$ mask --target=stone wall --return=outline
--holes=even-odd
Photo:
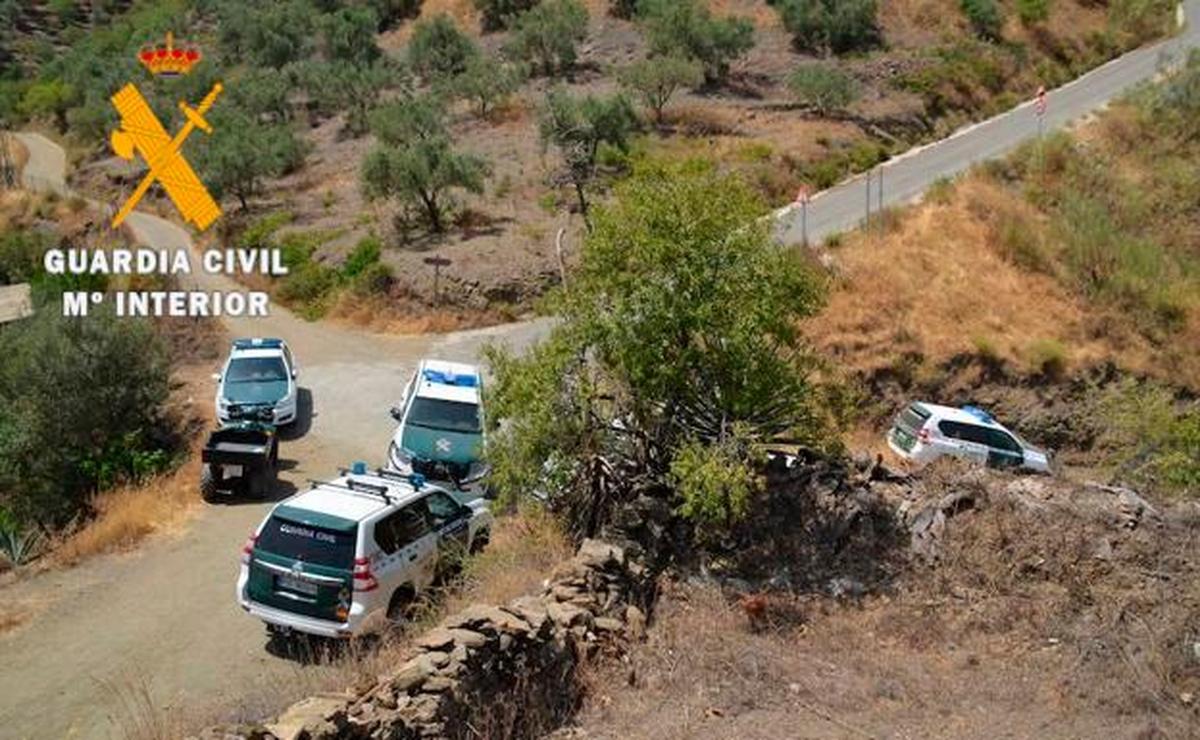
[[[312,696],[291,706],[275,719],[258,726],[209,727],[197,737],[206,740],[296,740],[446,738],[529,738],[553,730],[572,714],[582,698],[577,674],[582,663],[618,638],[639,639],[644,633],[647,612],[654,598],[654,578],[640,558],[631,556],[635,549],[587,539],[572,560],[556,568],[541,595],[521,597],[504,606],[474,605],[443,620],[438,626],[415,640],[417,654],[393,673],[361,692]]]

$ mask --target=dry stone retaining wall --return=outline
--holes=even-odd
[[[504,606],[474,605],[446,619],[415,641],[417,655],[363,692],[312,696],[291,706],[276,719],[258,726],[212,727],[199,734],[200,740],[404,740],[410,738],[528,738],[557,728],[576,709],[582,696],[577,674],[581,664],[617,637],[641,638],[654,594],[654,578],[639,557],[632,557],[635,548],[586,539],[573,559],[557,568],[541,595],[521,597]]]

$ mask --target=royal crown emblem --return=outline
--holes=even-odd
[[[175,46],[173,34],[169,32],[166,37],[165,44],[144,46],[140,51],[138,57],[142,65],[152,74],[164,76],[178,76],[188,74],[196,64],[202,60],[202,53],[194,45]]]

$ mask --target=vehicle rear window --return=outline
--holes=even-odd
[[[479,433],[481,429],[479,410],[477,404],[418,397],[414,400],[406,423],[422,427],[446,431],[464,433]]]
[[[341,531],[294,522],[277,516],[272,516],[260,532],[256,548],[277,555],[315,564],[350,570],[353,565],[356,537],[356,531]]]
[[[898,422],[907,429],[914,432],[919,431],[924,425],[930,415],[927,411],[914,404],[905,409],[898,417]]]

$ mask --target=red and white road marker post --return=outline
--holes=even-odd
[[[807,216],[808,206],[811,200],[811,194],[809,186],[803,183],[800,187],[795,200],[795,204],[799,206],[801,210],[802,244],[806,248],[809,246],[807,220]]]
[[[1038,128],[1038,137],[1039,141],[1042,139],[1044,131],[1044,122],[1048,107],[1047,94],[1045,86],[1039,86],[1035,101],[1035,114],[1037,118]]]

